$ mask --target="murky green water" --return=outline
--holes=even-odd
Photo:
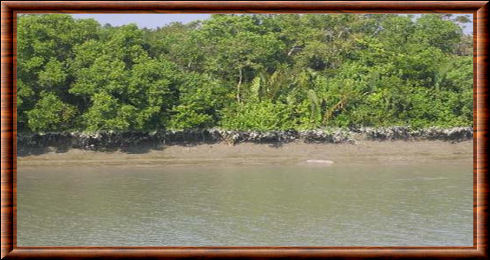
[[[18,246],[189,246],[386,246],[473,245],[472,180],[471,163],[438,163],[434,164],[378,165],[374,164],[334,165],[327,167],[315,167],[304,165],[266,167],[174,167],[170,168],[118,167],[44,167],[18,170]]]

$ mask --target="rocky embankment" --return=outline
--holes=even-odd
[[[72,148],[79,149],[104,151],[119,150],[125,150],[136,147],[160,148],[167,145],[211,144],[223,142],[231,144],[236,144],[244,142],[276,144],[298,141],[308,143],[354,143],[358,141],[367,140],[381,141],[390,140],[440,140],[454,142],[469,140],[474,136],[472,127],[438,128],[430,128],[414,130],[407,127],[392,127],[388,128],[331,129],[299,131],[290,130],[286,131],[233,131],[217,129],[174,131],[138,132],[120,132],[76,133],[61,132],[55,133],[18,134],[17,142],[19,154],[29,154],[34,151],[41,152],[47,148],[59,151],[67,150]]]

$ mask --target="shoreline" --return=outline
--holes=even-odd
[[[225,143],[192,145],[187,146],[177,145],[172,145],[159,149],[142,150],[129,153],[125,151],[98,151],[79,149],[70,149],[61,153],[54,150],[40,154],[18,157],[18,164],[20,169],[44,167],[112,167],[116,166],[125,167],[190,167],[265,166],[289,166],[330,167],[357,165],[370,165],[378,167],[385,165],[404,165],[417,163],[442,164],[463,164],[471,166],[473,159],[473,141],[465,141],[454,143],[442,141],[398,141],[385,142],[371,141],[363,141],[356,144],[309,143],[293,142],[280,145],[245,143],[230,145]],[[323,160],[333,161],[333,163],[307,163]]]
[[[163,149],[170,146],[191,146],[207,144],[221,144],[234,145],[247,143],[264,144],[279,146],[290,143],[321,144],[356,144],[360,142],[373,141],[440,141],[456,143],[471,140],[473,136],[473,129],[469,127],[439,128],[434,127],[421,129],[412,129],[408,127],[389,127],[387,128],[370,128],[348,129],[335,128],[315,130],[298,131],[294,130],[280,131],[235,131],[216,129],[207,129],[172,131],[136,132],[115,132],[111,131],[94,133],[60,132],[27,134],[19,133],[17,137],[18,156],[47,153],[53,151],[61,153],[74,149],[111,152],[120,151],[129,153]]]

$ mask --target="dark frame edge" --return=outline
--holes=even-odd
[[[276,258],[293,257],[304,258],[308,257],[315,258],[323,258],[327,257],[338,258],[356,258],[367,257],[374,258],[379,257],[402,258],[409,259],[413,258],[428,257],[436,259],[465,258],[486,258],[486,254],[480,250],[474,248],[448,249],[440,248],[436,249],[392,248],[351,248],[347,247],[331,248],[276,248],[270,247],[266,248],[262,247],[234,248],[117,248],[113,247],[107,248],[55,248],[51,249],[33,248],[17,248],[10,252],[8,258],[19,259],[35,258],[38,259],[58,259],[67,258],[76,259],[93,258],[108,259],[133,258],[137,259],[150,258],[191,258],[198,257],[221,258],[234,258],[238,257],[253,258]]]
[[[48,12],[53,11],[71,13],[89,12],[102,13],[118,12],[139,13],[143,12],[150,13],[177,13],[181,12],[196,13],[238,12],[249,13],[254,13],[263,12],[267,13],[296,12],[308,13],[333,11],[338,12],[350,12],[354,13],[373,12],[445,12],[455,11],[462,13],[471,13],[485,5],[489,1],[369,1],[276,1],[201,1],[124,1],[120,2],[112,1],[7,1],[10,8],[19,11]],[[60,10],[62,5],[64,10]]]
[[[210,257],[253,257],[260,258],[283,257],[347,257],[352,258],[367,257],[383,257],[410,258],[414,257],[451,258],[488,258],[487,222],[488,210],[487,158],[485,152],[488,146],[488,112],[486,99],[488,95],[488,77],[486,72],[488,68],[488,1],[473,1],[469,2],[459,1],[405,2],[413,8],[404,9],[398,1],[395,5],[377,0],[373,6],[368,2],[333,3],[319,2],[296,3],[280,8],[285,2],[268,2],[265,7],[260,3],[231,1],[227,2],[214,1],[206,3],[169,1],[169,2],[136,2],[116,3],[107,1],[95,2],[86,2],[78,1],[69,3],[51,2],[34,2],[8,1],[1,4],[2,21],[1,32],[1,114],[2,118],[1,129],[1,259],[48,258],[157,258]],[[116,12],[149,12],[174,13],[179,12],[208,13],[226,10],[230,12],[321,12],[317,10],[360,13],[365,12],[399,12],[443,12],[456,11],[474,14],[474,52],[474,169],[474,216],[475,240],[474,247],[445,248],[437,247],[418,248],[376,247],[300,248],[270,247],[226,248],[210,247],[204,248],[168,247],[154,248],[82,247],[75,248],[52,247],[17,247],[15,222],[16,204],[16,116],[15,64],[15,13],[30,9],[41,12],[52,11],[71,13],[92,11],[101,13]],[[165,11],[151,10],[154,8],[166,9]],[[61,6],[69,11],[59,11]]]
[[[16,138],[14,135],[15,132],[14,103],[15,92],[12,79],[13,71],[13,13],[11,8],[6,3],[1,3],[1,40],[2,44],[1,51],[1,149],[1,243],[1,258],[3,258],[13,251],[15,238],[14,227],[14,212],[16,211],[14,199],[15,193],[15,185],[14,176],[15,164],[14,147]]]
[[[488,16],[489,4],[488,2],[475,12],[475,28],[474,32],[476,36],[474,44],[474,93],[474,158],[476,159],[474,165],[474,207],[476,235],[476,247],[481,252],[483,257],[489,258],[488,247],[488,224],[487,220],[488,214],[488,168],[486,151],[488,150],[488,105],[487,101],[488,95],[488,51],[489,47],[488,32]]]

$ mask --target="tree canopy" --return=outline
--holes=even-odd
[[[437,14],[426,14],[417,17],[391,14],[302,14],[212,15],[210,19],[186,24],[174,23],[155,29],[141,29],[133,24],[117,27],[101,25],[92,19],[75,19],[65,14],[19,15],[17,26],[17,80],[18,130],[26,132],[68,131],[93,132],[103,130],[128,131],[150,131],[162,129],[185,129],[217,127],[236,130],[260,130],[313,129],[327,127],[395,126],[428,127],[472,126],[473,120],[473,83],[472,36],[463,34],[462,26],[468,19]]]

